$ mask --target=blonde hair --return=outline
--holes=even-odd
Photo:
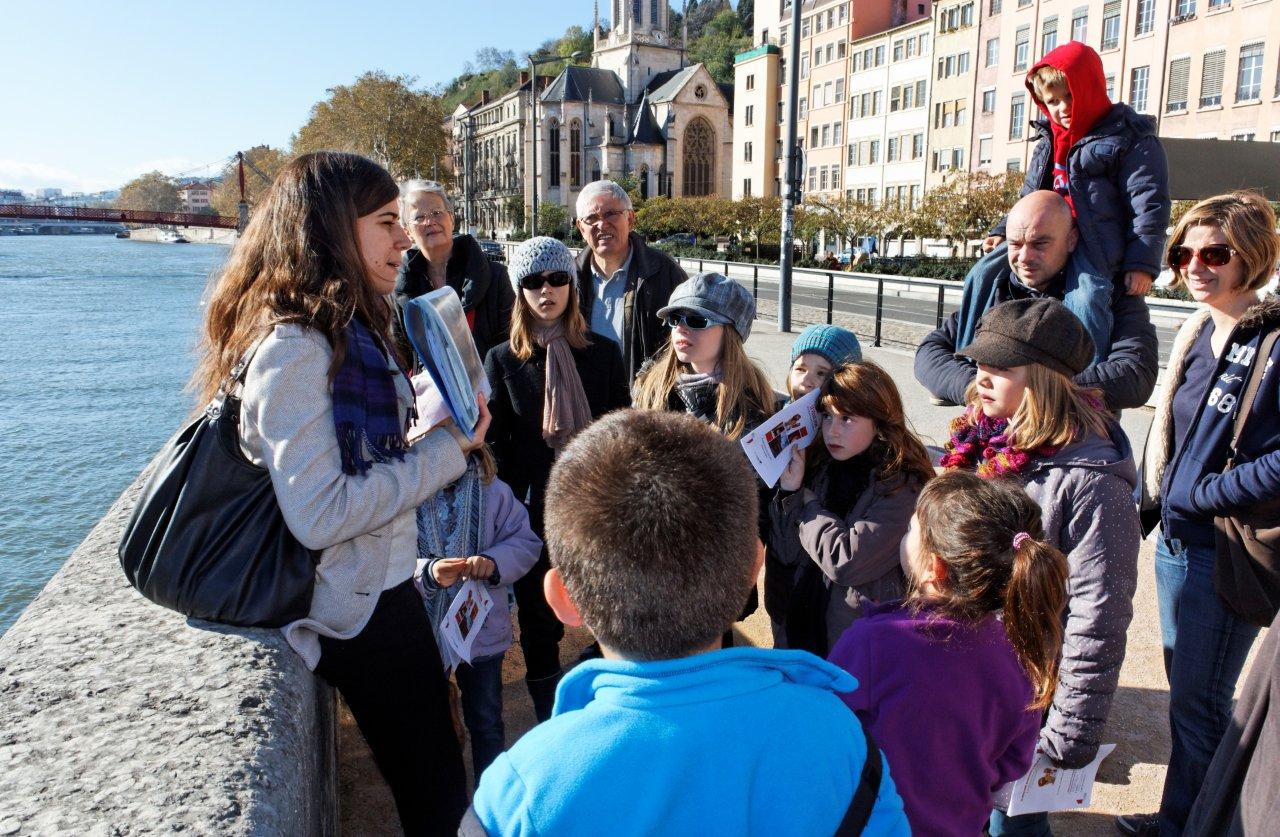
[[[754,411],[767,418],[775,412],[775,395],[766,373],[746,355],[742,339],[732,326],[723,326],[723,338],[719,365],[723,376],[718,387],[715,424],[727,439],[736,440],[745,432],[748,414]],[[651,410],[667,410],[670,394],[675,390],[679,374],[692,371],[692,367],[678,360],[672,343],[668,342],[657,360],[636,380],[634,407]]]
[[[1035,96],[1042,102],[1050,92],[1055,90],[1062,94],[1070,95],[1070,87],[1065,74],[1056,67],[1046,65],[1038,68],[1030,76],[1029,80],[1032,85]]]
[[[535,327],[539,321],[533,313],[523,295],[523,290],[518,287],[515,294],[516,301],[513,307],[509,336],[510,346],[514,356],[525,362],[532,357],[536,348]],[[564,323],[565,339],[571,347],[581,349],[590,344],[588,327],[579,307],[576,282],[571,279],[569,286],[570,291],[565,310],[559,318]]]
[[[1228,243],[1244,264],[1245,275],[1239,290],[1243,292],[1255,291],[1266,285],[1280,260],[1280,236],[1276,231],[1277,218],[1274,210],[1268,201],[1258,192],[1241,190],[1203,200],[1187,211],[1179,221],[1169,241],[1169,249],[1181,245],[1190,229],[1197,226],[1211,226],[1221,230]],[[1174,269],[1175,284],[1185,284],[1185,270]]]
[[[1102,397],[1099,391],[1081,387],[1065,375],[1038,363],[1027,364],[1027,380],[1021,403],[1009,421],[1009,443],[1019,450],[1030,451],[1046,446],[1061,447],[1085,435],[1108,436],[1108,417],[1101,407]],[[966,403],[971,411],[980,410],[976,379],[966,391]]]

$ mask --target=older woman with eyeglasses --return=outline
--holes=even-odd
[[[1201,308],[1183,324],[1174,342],[1161,398],[1144,450],[1141,512],[1147,532],[1159,521],[1162,530],[1156,553],[1156,579],[1167,675],[1170,685],[1171,755],[1159,814],[1120,817],[1118,824],[1124,833],[1180,835],[1219,741],[1227,728],[1234,689],[1259,627],[1240,617],[1241,603],[1214,590],[1221,535],[1214,518],[1245,515],[1271,519],[1260,526],[1280,525],[1280,342],[1261,357],[1264,338],[1280,328],[1280,298],[1262,292],[1280,258],[1275,212],[1261,194],[1237,192],[1201,201],[1180,220],[1171,239],[1167,262]],[[1253,371],[1265,370],[1235,450],[1231,450],[1235,424]]]
[[[489,260],[471,235],[455,233],[453,207],[442,184],[427,180],[411,180],[401,184],[400,201],[401,221],[414,244],[403,256],[395,288],[397,307],[402,313],[404,304],[416,297],[447,285],[459,294],[481,359],[493,347],[507,338],[514,298],[505,267]],[[402,329],[398,329],[397,337],[406,350],[406,356],[413,357]],[[397,316],[397,325],[403,321]]]
[[[573,256],[563,243],[549,237],[536,237],[521,244],[511,258],[510,273],[516,293],[509,339],[490,350],[484,363],[492,389],[490,408],[493,418],[488,436],[498,463],[498,474],[528,506],[532,528],[542,537],[545,489],[554,460],[573,435],[595,419],[611,410],[631,406],[627,375],[618,344],[590,330],[578,304]],[[548,719],[561,673],[558,648],[564,629],[544,599],[542,582],[550,564],[545,549],[536,566],[514,584],[527,681],[538,721]]]

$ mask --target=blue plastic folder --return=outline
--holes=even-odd
[[[457,293],[452,288],[444,287],[410,300],[405,306],[405,325],[408,337],[424,369],[428,372],[454,421],[467,437],[471,438],[479,419],[476,395],[483,394],[487,399],[491,390]]]

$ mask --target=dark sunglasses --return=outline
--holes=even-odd
[[[664,320],[665,325],[669,328],[674,328],[680,325],[692,330],[702,330],[716,324],[704,316],[691,313],[679,312],[674,312],[667,314]]]
[[[549,274],[533,274],[523,277],[519,281],[520,287],[525,290],[535,291],[541,289],[545,283],[555,287],[563,287],[569,284],[571,277],[569,273],[564,271],[557,271]]]
[[[1196,250],[1182,245],[1171,247],[1168,252],[1168,263],[1171,268],[1182,269],[1189,265],[1193,257],[1198,257],[1202,264],[1211,267],[1220,267],[1228,264],[1237,251],[1225,244],[1214,244]]]

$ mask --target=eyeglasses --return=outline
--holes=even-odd
[[[525,290],[536,291],[541,289],[545,283],[553,287],[565,287],[571,280],[570,273],[563,271],[556,271],[551,273],[541,274],[533,274],[522,277],[519,281],[520,287]]]
[[[1182,245],[1171,247],[1168,252],[1168,264],[1175,269],[1183,269],[1189,265],[1193,257],[1197,257],[1203,265],[1210,267],[1220,267],[1229,263],[1237,251],[1226,244],[1214,244],[1196,250]]]
[[[595,226],[601,223],[611,223],[616,220],[619,216],[625,214],[625,210],[615,210],[617,209],[598,214],[593,213],[579,220],[589,226]]]
[[[664,320],[665,325],[670,328],[674,328],[680,325],[692,330],[702,330],[719,323],[714,323],[707,317],[691,313],[677,312],[672,312],[667,315]]]
[[[413,216],[411,221],[414,225],[423,226],[430,222],[441,224],[443,217],[449,214],[446,210],[435,210]]]

